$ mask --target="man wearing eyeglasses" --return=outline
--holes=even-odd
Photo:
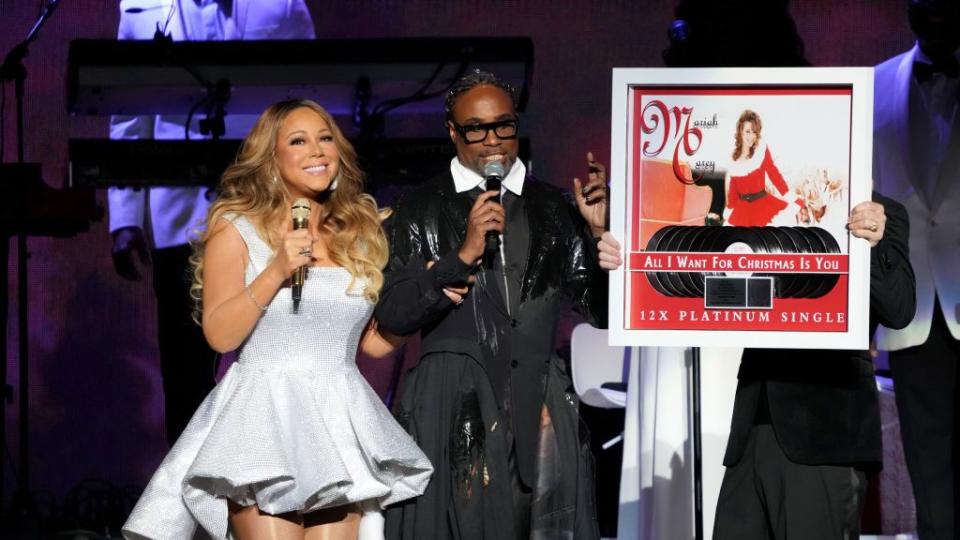
[[[383,329],[402,336],[422,331],[421,359],[403,381],[395,413],[431,459],[436,472],[423,496],[387,510],[387,539],[510,539],[539,537],[598,538],[593,489],[593,459],[579,432],[578,404],[562,362],[554,352],[555,330],[563,301],[570,301],[593,325],[606,325],[607,276],[599,267],[595,241],[606,228],[606,188],[602,167],[592,163],[587,183],[574,179],[575,205],[557,187],[533,179],[517,156],[520,124],[511,87],[490,73],[474,71],[457,82],[446,97],[446,125],[457,152],[448,170],[409,193],[396,206],[393,216],[386,222],[391,256],[376,316]],[[484,169],[492,161],[504,169],[501,191],[485,189]],[[501,241],[491,254],[484,239],[491,230]],[[456,304],[444,293],[453,291],[463,299]]]

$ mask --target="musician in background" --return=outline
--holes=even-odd
[[[154,290],[157,302],[158,341],[165,402],[166,433],[170,445],[176,440],[198,406],[213,386],[216,354],[207,345],[200,327],[192,321],[193,302],[189,294],[190,240],[196,236],[215,192],[204,186],[189,187],[155,187],[147,189],[111,188],[108,193],[110,229],[113,239],[113,262],[118,275],[129,280],[140,280],[142,266],[152,263]],[[311,16],[303,0],[274,0],[267,2],[252,0],[121,0],[118,40],[149,40],[159,33],[178,41],[256,40],[263,39],[311,39],[315,37]],[[110,139],[185,139],[187,118],[184,114],[152,116],[113,116],[110,126]],[[242,138],[257,119],[255,115],[228,115],[225,119],[225,137]],[[190,139],[203,139],[198,126],[202,113],[189,122]],[[145,232],[148,223],[151,229],[149,237]]]
[[[889,351],[904,453],[916,503],[917,531],[920,540],[960,539],[960,282],[956,274],[960,259],[957,242],[960,237],[960,3],[956,0],[908,0],[904,8],[917,42],[913,48],[878,65],[875,70],[873,172],[877,186],[904,203],[911,222],[911,262],[917,274],[916,314],[905,329],[879,328],[876,341],[878,349]]]

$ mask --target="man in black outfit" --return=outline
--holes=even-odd
[[[857,538],[866,489],[864,472],[882,467],[880,419],[872,361],[867,351],[779,350],[746,349],[742,357],[731,428],[724,464],[727,468],[721,488],[714,527],[714,540]],[[671,45],[664,53],[664,61],[673,67],[776,66],[808,66],[803,45],[785,0],[738,0],[730,2],[703,0],[680,0],[669,34]],[[848,225],[851,235],[868,239],[871,245],[870,285],[871,297],[870,335],[874,334],[879,323],[899,328],[908,324],[915,311],[915,279],[908,252],[909,222],[904,205],[874,192],[873,201],[856,205]],[[601,245],[614,258],[619,247]]]
[[[721,488],[714,530],[714,540],[789,539],[857,539],[866,486],[864,472],[882,467],[881,429],[873,364],[868,351],[746,349],[741,362],[730,436],[724,461],[727,468]],[[848,225],[851,235],[869,240],[872,247],[870,270],[870,336],[880,323],[898,329],[909,323],[915,311],[915,280],[908,253],[909,222],[903,205],[874,192],[873,201],[855,206]]]
[[[595,240],[606,228],[606,187],[601,168],[593,164],[588,184],[574,180],[576,205],[557,188],[527,176],[523,163],[517,159],[519,122],[513,88],[489,73],[477,71],[464,77],[449,91],[446,106],[448,132],[458,152],[449,169],[401,199],[386,224],[391,256],[376,316],[381,328],[400,336],[422,331],[421,358],[404,380],[395,413],[434,464],[435,473],[424,495],[386,510],[387,539],[508,539],[538,537],[599,538],[593,495],[593,459],[579,429],[578,403],[562,361],[554,352],[555,331],[562,301],[567,300],[594,325],[603,325],[606,317],[607,276],[598,266]],[[495,201],[502,192],[485,190],[484,167],[495,161],[504,166],[502,205]],[[486,231],[498,232],[503,243],[488,250],[485,246]],[[466,294],[456,305],[444,293],[444,288]]]

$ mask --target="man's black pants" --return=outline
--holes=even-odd
[[[760,424],[752,427],[744,454],[739,463],[727,469],[723,479],[717,508],[713,540],[781,540],[804,539],[831,540],[854,540],[859,538],[859,521],[866,489],[865,473],[851,466],[803,465],[792,462],[783,454],[770,424]]]
[[[960,387],[960,343],[949,334],[938,299],[935,303],[931,330],[927,341],[922,345],[890,353],[890,357],[906,464],[911,478],[916,505],[919,540],[960,540],[960,530],[957,526],[957,517],[960,513],[960,440],[960,416],[958,412]]]

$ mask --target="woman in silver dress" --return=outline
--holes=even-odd
[[[388,257],[376,202],[362,191],[362,178],[353,148],[324,109],[309,100],[276,103],[263,113],[221,181],[219,197],[210,209],[195,261],[194,291],[200,302],[200,318],[207,341],[217,352],[239,350],[238,361],[208,396],[153,477],[123,529],[126,539],[191,538],[198,525],[215,539],[327,539],[382,538],[380,507],[422,494],[433,467],[406,432],[400,428],[356,368],[357,349],[372,357],[384,356],[394,348],[393,338],[379,334],[371,316],[383,279],[381,271]],[[294,231],[290,205],[300,198],[309,202],[308,226]],[[291,299],[290,278],[302,266],[308,268],[299,303]]]

